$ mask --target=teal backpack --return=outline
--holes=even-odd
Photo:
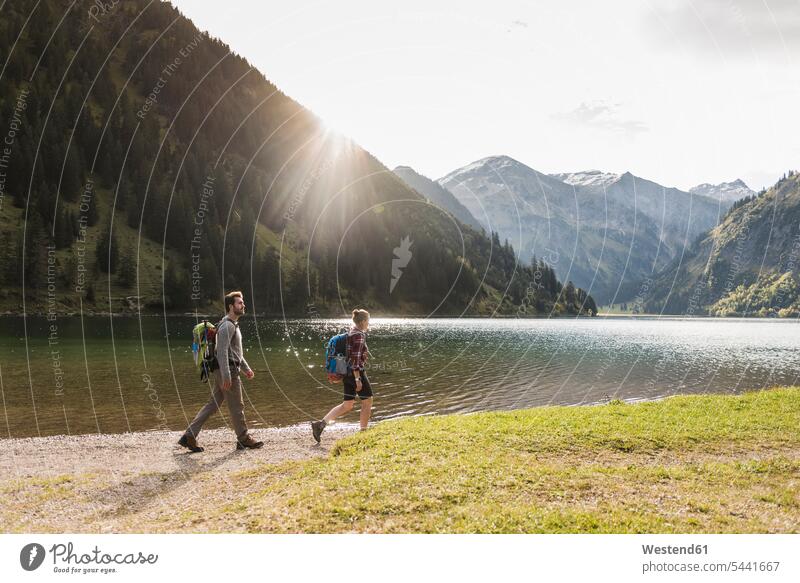
[[[339,383],[349,370],[348,360],[347,339],[348,333],[343,333],[333,336],[327,343],[325,365],[326,372],[329,382],[334,383]]]

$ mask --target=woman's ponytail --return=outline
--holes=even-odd
[[[353,322],[357,325],[364,321],[368,320],[370,316],[368,311],[361,309],[354,309],[352,312],[352,318]]]

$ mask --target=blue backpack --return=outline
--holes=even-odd
[[[347,333],[343,333],[334,336],[328,341],[326,351],[325,369],[330,382],[335,383],[341,382],[343,376],[348,373],[349,367],[347,360],[348,353],[347,346]]]

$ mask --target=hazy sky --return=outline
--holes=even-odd
[[[283,91],[315,112],[334,128],[353,138],[391,168],[403,163],[434,179],[487,155],[506,154],[547,173],[595,169],[631,173],[685,189],[702,182],[719,182],[742,178],[754,189],[773,183],[785,170],[800,168],[800,0],[699,0],[531,1],[455,2],[406,0],[402,2],[344,0],[325,2],[306,0],[244,1],[178,0],[174,2],[200,28],[222,39],[259,69]]]

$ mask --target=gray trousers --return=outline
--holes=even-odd
[[[212,397],[204,407],[199,411],[187,430],[188,434],[197,437],[203,425],[209,417],[218,411],[223,401],[226,401],[230,415],[230,422],[238,439],[246,436],[248,431],[245,419],[241,382],[238,374],[234,371],[231,376],[231,388],[227,391],[222,391],[222,376],[219,368],[214,373],[214,386]]]

